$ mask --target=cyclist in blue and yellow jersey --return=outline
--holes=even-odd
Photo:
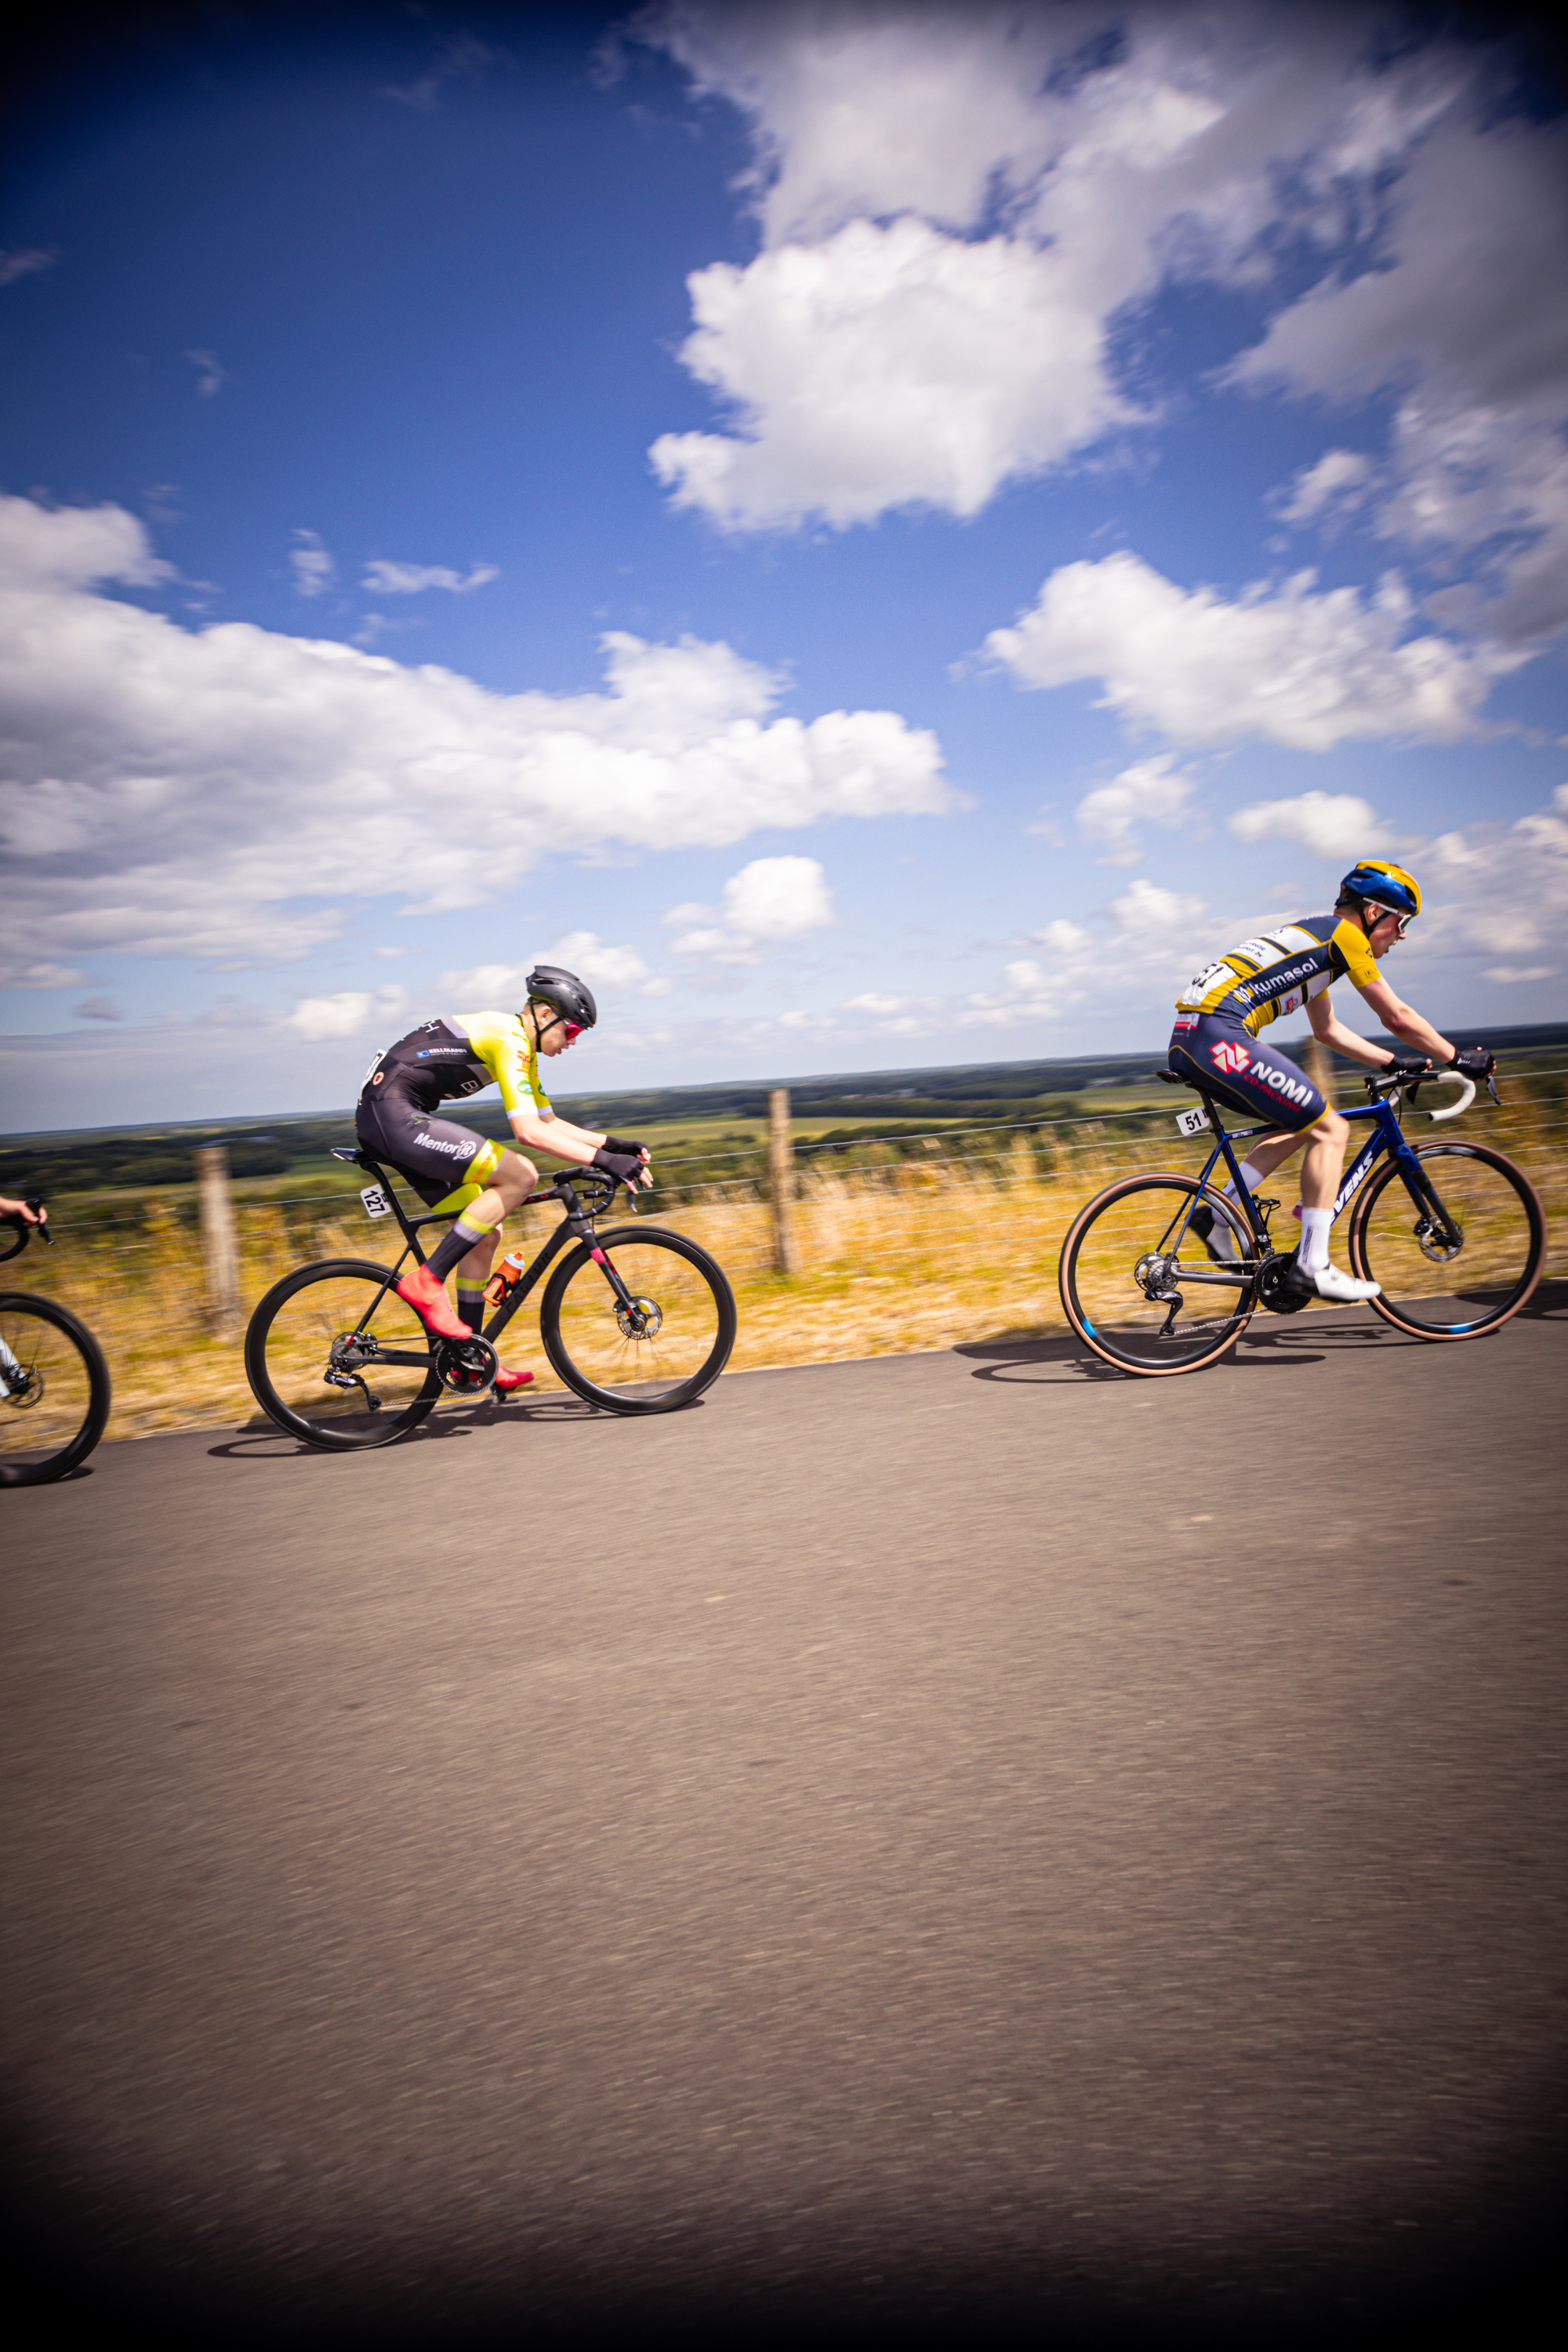
[[[1313,1034],[1327,1048],[1374,1068],[1417,1075],[1441,1066],[1485,1076],[1495,1065],[1484,1048],[1458,1050],[1399,997],[1376,970],[1421,909],[1421,893],[1414,877],[1398,866],[1368,856],[1344,877],[1332,914],[1308,917],[1248,940],[1198,974],[1179,999],[1168,1064],[1184,1076],[1196,1076],[1225,1103],[1249,1117],[1263,1117],[1275,1131],[1254,1141],[1241,1173],[1250,1191],[1305,1142],[1300,1188],[1302,1236],[1291,1278],[1292,1287],[1339,1303],[1375,1297],[1379,1285],[1353,1279],[1330,1263],[1329,1239],[1350,1129],[1302,1070],[1259,1034],[1280,1015],[1305,1006]],[[1391,1055],[1339,1022],[1327,992],[1342,976],[1349,979],[1390,1034],[1413,1050]],[[1201,1206],[1191,1220],[1215,1256],[1235,1256],[1236,1242],[1224,1221]]]
[[[433,1116],[439,1104],[496,1085],[518,1142],[574,1165],[597,1167],[634,1188],[652,1183],[647,1151],[640,1142],[584,1130],[555,1113],[540,1082],[539,1055],[553,1058],[597,1020],[594,996],[580,978],[559,968],[541,965],[528,975],[526,1006],[518,1013],[491,1011],[432,1019],[374,1057],[356,1106],[356,1134],[367,1150],[403,1175],[429,1207],[452,1212],[457,1222],[426,1260],[397,1283],[397,1293],[437,1336],[462,1339],[481,1326],[485,1286],[500,1223],[537,1183],[531,1161],[468,1128]],[[501,1369],[494,1385],[504,1395],[529,1384],[531,1373]],[[459,1311],[455,1316],[443,1286],[456,1272]]]

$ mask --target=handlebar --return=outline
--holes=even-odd
[[[1415,1097],[1421,1086],[1445,1082],[1458,1085],[1461,1090],[1458,1097],[1443,1108],[1426,1112],[1430,1123],[1440,1123],[1456,1118],[1467,1111],[1476,1098],[1477,1084],[1462,1071],[1442,1067],[1415,1075],[1375,1073],[1366,1079],[1367,1091],[1374,1097],[1396,1096],[1402,1089],[1408,1089],[1415,1108]],[[1493,1104],[1500,1103],[1493,1076],[1489,1074],[1485,1081]]]
[[[0,1251],[0,1263],[4,1263],[20,1254],[26,1246],[35,1233],[40,1234],[46,1244],[52,1246],[53,1237],[45,1221],[32,1225],[13,1212],[0,1217],[0,1225],[9,1225],[15,1228],[16,1237],[9,1247]],[[37,1218],[44,1206],[41,1196],[25,1195],[26,1205]]]

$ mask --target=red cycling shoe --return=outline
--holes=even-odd
[[[416,1310],[429,1331],[445,1339],[465,1340],[474,1336],[468,1326],[462,1322],[450,1305],[443,1285],[432,1275],[427,1265],[419,1265],[395,1285],[395,1294]]]
[[[495,1391],[503,1396],[510,1394],[531,1383],[534,1377],[531,1371],[510,1370],[499,1367],[494,1384]]]

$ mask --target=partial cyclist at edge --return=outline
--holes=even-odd
[[[584,981],[563,969],[540,964],[526,978],[527,1003],[520,1013],[490,1011],[430,1019],[379,1055],[370,1066],[356,1106],[356,1135],[363,1149],[403,1177],[433,1212],[452,1211],[456,1222],[422,1266],[414,1267],[395,1287],[434,1335],[465,1340],[483,1324],[485,1286],[500,1225],[539,1181],[531,1160],[435,1113],[441,1104],[498,1085],[514,1138],[528,1150],[609,1173],[633,1189],[652,1184],[648,1150],[638,1141],[584,1130],[555,1112],[541,1083],[538,1057],[555,1058],[597,1020],[595,1001]],[[504,1396],[531,1383],[532,1372],[500,1368],[494,1386]],[[455,1314],[444,1285],[455,1273],[458,1300]]]
[[[1378,1070],[1416,1076],[1441,1066],[1484,1077],[1496,1066],[1486,1048],[1458,1049],[1393,991],[1375,967],[1406,934],[1422,906],[1415,878],[1399,866],[1367,856],[1343,877],[1332,913],[1306,917],[1248,940],[1199,973],[1180,997],[1167,1060],[1172,1070],[1199,1081],[1229,1108],[1268,1121],[1271,1132],[1254,1139],[1241,1174],[1250,1192],[1305,1143],[1300,1185],[1301,1241],[1287,1284],[1298,1294],[1346,1304],[1380,1295],[1377,1283],[1352,1278],[1330,1262],[1330,1235],[1351,1128],[1304,1072],[1259,1034],[1281,1015],[1305,1006],[1313,1034],[1326,1048]],[[1349,979],[1386,1030],[1411,1050],[1391,1055],[1342,1024],[1332,1009],[1328,991],[1342,976]],[[1215,1256],[1235,1257],[1236,1243],[1224,1220],[1200,1207],[1191,1220]]]

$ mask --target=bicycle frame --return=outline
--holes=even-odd
[[[607,1200],[599,1210],[584,1209],[572,1181],[563,1174],[547,1186],[526,1196],[521,1206],[534,1205],[555,1200],[563,1203],[566,1212],[483,1328],[473,1336],[493,1344],[561,1251],[571,1241],[585,1242],[621,1307],[631,1310],[635,1303],[612,1262],[597,1244],[594,1220],[608,1204]],[[366,1150],[333,1148],[333,1156],[364,1170],[374,1178],[387,1211],[395,1217],[406,1245],[355,1327],[355,1335],[362,1334],[387,1290],[393,1287],[410,1253],[420,1265],[427,1262],[416,1229],[433,1223],[447,1225],[458,1211],[433,1211],[410,1218],[404,1210],[383,1167]],[[414,1366],[435,1361],[434,1354],[423,1357],[404,1351],[380,1349],[380,1360]]]
[[[1224,1159],[1260,1252],[1256,1257],[1238,1258],[1233,1267],[1181,1267],[1181,1281],[1238,1287],[1251,1280],[1276,1253],[1265,1216],[1243,1178],[1241,1166],[1232,1148],[1235,1141],[1280,1131],[1266,1125],[1242,1130],[1227,1130],[1223,1124],[1217,1100],[1205,1089],[1200,1096],[1216,1140],[1199,1180],[1200,1192],[1169,1224],[1157,1245],[1160,1256],[1174,1255],[1217,1165]],[[1379,1158],[1386,1151],[1394,1156],[1419,1208],[1442,1219],[1444,1213],[1413,1149],[1405,1139],[1395,1108],[1403,1089],[1395,1087],[1386,1096],[1341,1112],[1347,1120],[1371,1120],[1373,1129],[1344,1171],[1332,1210],[1334,1221],[1348,1207]]]

